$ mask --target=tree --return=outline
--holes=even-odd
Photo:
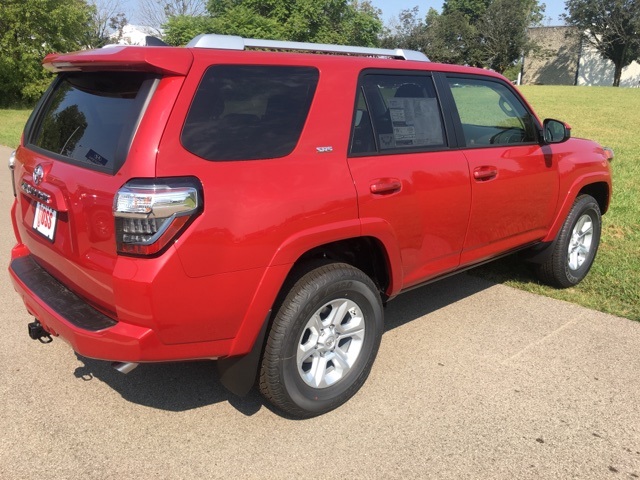
[[[32,103],[41,95],[51,78],[40,65],[46,54],[53,52],[65,52],[78,50],[85,44],[87,27],[92,17],[92,8],[83,0],[3,0],[0,4],[0,102],[4,104]]]
[[[424,36],[426,32],[427,25],[419,16],[419,7],[416,6],[410,9],[406,9],[402,10],[396,19],[392,19],[390,26],[385,29],[381,42],[381,46],[385,48],[397,48],[399,47],[416,50],[422,50],[425,46],[425,41]],[[432,8],[429,12],[433,11],[437,14]]]
[[[432,8],[426,16],[426,33],[423,37],[426,41],[424,50],[431,60],[446,63],[463,64],[481,67],[482,65],[479,52],[478,33],[476,28],[463,12],[453,10],[447,14],[440,15]]]
[[[115,41],[118,41],[122,36],[122,32],[124,27],[128,22],[120,0],[95,0],[90,6],[92,13],[91,20],[87,27],[87,36],[85,42],[86,48],[99,48],[108,43],[112,43],[111,33],[117,33]]]
[[[577,27],[584,37],[603,57],[612,61],[615,67],[613,86],[619,86],[623,68],[629,65],[632,61],[640,59],[640,0],[569,0],[565,2],[567,13],[563,16],[567,24]]]
[[[374,8],[369,0],[272,0],[268,2],[260,0],[210,0],[207,7],[208,15],[200,17],[174,17],[169,19],[166,26],[167,31],[165,40],[173,44],[185,44],[191,37],[186,36],[201,29],[198,33],[234,34],[243,36],[309,42],[351,44],[374,46],[378,44],[378,36],[382,29],[379,10]]]
[[[536,0],[492,0],[478,24],[480,52],[483,64],[489,68],[502,73],[526,53],[535,47],[528,35],[528,27],[541,21],[543,17],[542,10],[538,5]]]
[[[207,11],[207,4],[206,0],[139,0],[138,17],[142,24],[155,30],[158,36],[162,36],[162,28],[171,18],[183,16],[190,17],[197,17],[205,15]]]
[[[502,73],[533,46],[527,35],[528,27],[541,21],[544,8],[537,0],[445,0],[442,14],[431,8],[423,22],[418,19],[418,8],[404,10],[383,39],[383,45],[416,49],[422,51],[433,61],[462,64],[490,68]]]
[[[445,0],[443,4],[443,15],[448,15],[454,12],[462,13],[469,21],[474,26],[484,15],[492,0]]]

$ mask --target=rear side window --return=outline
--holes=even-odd
[[[313,67],[224,65],[217,65],[207,68],[189,111],[181,136],[182,145],[192,153],[208,160],[247,160],[277,158],[290,154],[297,144],[306,120],[317,85],[319,74]]]
[[[358,154],[417,152],[442,148],[446,145],[442,118],[432,77],[420,75],[366,74],[361,80],[353,126],[350,153]]]
[[[93,169],[114,174],[124,162],[145,101],[153,83],[153,77],[145,73],[133,72],[94,72],[84,73],[62,74],[55,82],[46,101],[37,116],[32,131],[28,134],[30,145],[58,158]]]

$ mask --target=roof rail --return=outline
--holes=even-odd
[[[238,36],[211,34],[199,34],[188,43],[186,47],[231,50],[244,50],[248,48],[257,48],[277,50],[291,50],[358,55],[388,57],[399,59],[419,61],[429,61],[428,57],[420,51],[397,49],[387,49],[329,44],[322,44],[246,38]]]

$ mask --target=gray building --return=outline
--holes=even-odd
[[[532,28],[528,32],[530,37],[540,48],[524,58],[522,84],[562,85],[575,85],[577,81],[579,61],[581,48],[581,42],[578,30],[572,27],[560,26]]]
[[[530,37],[540,47],[524,58],[522,84],[560,85],[611,86],[613,82],[614,66],[612,62],[603,58],[591,44],[582,40],[578,30],[573,27],[562,26],[530,28],[529,33]],[[620,87],[640,87],[640,64],[633,62],[622,71]]]

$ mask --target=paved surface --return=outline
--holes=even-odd
[[[107,364],[77,356],[61,339],[45,346],[27,338],[26,325],[30,320],[3,270],[0,274],[0,458],[0,479],[83,479],[306,478],[467,478],[490,479],[639,478],[640,468],[640,324],[463,275],[402,295],[386,309],[387,327],[373,372],[362,390],[345,406],[320,418],[304,421],[286,420],[270,409],[255,392],[242,400],[231,396],[218,384],[213,363],[143,365],[125,377]],[[6,263],[13,240],[8,213],[12,197],[7,174],[0,174],[0,252]],[[0,146],[0,166],[8,159],[9,150]]]

